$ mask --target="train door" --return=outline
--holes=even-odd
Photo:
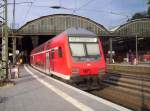
[[[49,56],[49,52],[47,52],[46,55],[46,73],[49,73],[50,61]]]
[[[50,69],[52,71],[54,71],[54,56],[55,52],[53,48],[51,51],[51,55],[50,66],[51,66]]]
[[[55,59],[56,57],[55,62],[55,71],[59,73],[64,73],[62,72],[66,69],[62,68],[64,67],[64,64],[62,56],[62,48],[61,47],[57,47],[59,48],[54,52],[56,52],[55,55]]]
[[[30,64],[35,65],[35,60],[33,55],[32,58],[32,63]]]

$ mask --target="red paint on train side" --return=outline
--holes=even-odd
[[[82,40],[81,42],[75,42],[80,40],[80,38],[85,38],[79,35],[78,33],[75,37],[79,39],[72,42],[69,41],[69,39],[70,35],[66,32],[64,32],[60,34],[36,48],[32,50],[30,57],[30,64],[35,67],[49,74],[50,73],[51,73],[61,78],[69,80],[73,78],[71,77],[79,77],[94,76],[101,77],[105,75],[106,73],[106,65],[105,61],[102,47],[100,39],[94,38],[95,36],[94,34],[92,38],[89,37],[92,42],[86,42]],[[80,56],[74,57],[73,54],[72,47],[76,45],[82,47],[84,51],[83,54],[86,53],[85,56],[84,57]],[[92,51],[89,46],[93,47],[97,48],[98,51],[99,49],[99,56],[97,55],[86,55],[88,52],[89,49],[91,52],[89,53],[93,53]],[[94,42],[92,41],[97,40],[98,41]],[[86,34],[85,32],[85,36],[86,38]],[[78,30],[77,29],[77,34],[78,32]],[[79,51],[80,49],[76,50]],[[88,33],[87,36],[89,36]],[[93,52],[96,53],[96,52],[97,51]],[[79,54],[81,53],[76,53]]]

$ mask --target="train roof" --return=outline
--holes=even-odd
[[[66,30],[65,29],[65,34],[66,32],[68,36],[95,36],[93,37],[98,36],[96,34],[86,29],[78,27],[72,27],[70,28]]]

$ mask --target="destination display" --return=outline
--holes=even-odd
[[[94,38],[84,37],[69,37],[69,42],[97,42],[97,38],[96,38],[92,37]]]

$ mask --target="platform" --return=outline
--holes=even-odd
[[[121,63],[119,64],[114,63],[116,64],[107,64],[107,71],[110,72],[123,72],[127,73],[140,74],[149,74],[150,76],[150,64],[142,64],[134,65]]]
[[[20,73],[21,78],[15,80],[16,84],[15,86],[7,87],[0,88],[0,111],[81,111],[118,111],[122,110],[125,111],[129,111],[129,109],[123,107],[103,99],[97,97],[85,92],[66,84],[48,76],[44,75],[41,73],[31,68],[31,67],[27,65],[20,68],[21,74]]]

